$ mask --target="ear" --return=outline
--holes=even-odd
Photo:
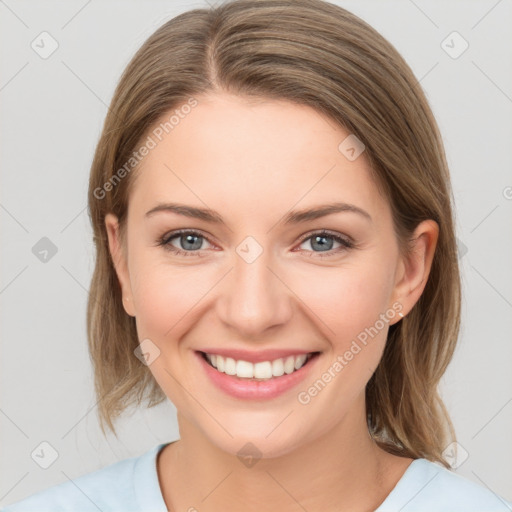
[[[429,219],[422,222],[418,225],[413,234],[411,243],[412,247],[410,253],[402,257],[399,266],[396,276],[395,286],[393,292],[394,301],[399,302],[402,306],[401,312],[405,317],[419,299],[426,285],[430,271],[437,243],[439,232],[439,225],[433,220]]]
[[[121,287],[123,304],[126,313],[131,316],[135,316],[134,307],[127,261],[126,249],[122,242],[120,234],[120,230],[117,216],[109,212],[105,217],[105,225],[107,233],[110,252],[119,282]]]

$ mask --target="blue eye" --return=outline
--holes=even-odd
[[[349,249],[354,247],[354,243],[350,240],[324,230],[308,236],[302,240],[301,245],[306,241],[310,241],[311,247],[319,248],[319,251],[306,251],[315,254],[315,256],[326,257],[336,255],[343,250]],[[334,250],[331,250],[334,243],[327,240],[333,240],[342,246]],[[327,254],[320,254],[324,252]]]
[[[192,230],[179,230],[167,234],[157,241],[157,245],[162,246],[167,250],[177,255],[190,256],[203,256],[201,247],[203,242],[209,240],[198,231]],[[345,250],[353,248],[354,244],[351,240],[330,232],[324,230],[314,233],[302,239],[300,245],[307,241],[311,240],[311,246],[320,250],[307,251],[308,256],[323,257],[334,256]],[[174,239],[178,239],[181,247],[177,247],[171,243]],[[333,241],[339,243],[341,247],[333,249]]]
[[[183,230],[179,231],[173,232],[163,237],[157,244],[176,254],[187,256],[200,256],[197,251],[201,249],[202,241],[207,239],[200,233],[192,230]],[[180,245],[185,249],[191,249],[189,250],[184,250],[171,244],[171,241],[178,238]]]

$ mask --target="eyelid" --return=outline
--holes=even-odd
[[[355,241],[350,236],[333,231],[326,229],[316,229],[318,230],[313,230],[307,233],[301,237],[300,243],[314,236],[314,235],[319,236],[325,235],[330,237],[343,239],[346,243],[351,244],[355,244]]]
[[[170,245],[170,240],[180,236],[190,234],[199,236],[205,240],[212,245],[216,245],[211,240],[209,235],[205,234],[202,230],[194,228],[189,229],[185,228],[183,229],[179,229],[168,232],[158,239],[158,245]],[[185,251],[192,253],[201,251]],[[177,250],[182,250],[180,249],[174,248]]]
[[[304,251],[311,256],[315,255],[320,258],[325,257],[335,256],[342,252],[356,247],[356,243],[350,236],[326,229],[317,229],[309,232],[301,236],[298,247],[305,241],[316,236],[323,236],[332,238],[343,246],[333,250],[325,251]],[[161,246],[165,249],[177,255],[194,256],[203,256],[202,252],[207,249],[203,249],[192,251],[188,251],[175,247],[170,244],[171,240],[182,235],[190,234],[198,236],[204,239],[209,243],[214,245],[209,236],[205,234],[202,230],[194,228],[182,228],[165,234],[157,240],[157,245]]]

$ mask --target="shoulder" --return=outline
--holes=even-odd
[[[424,459],[416,459],[411,464],[388,497],[376,512],[391,512],[399,509],[403,512],[510,512],[512,508],[512,503],[506,500],[489,489],[438,464]]]
[[[31,511],[46,512],[56,512],[74,510],[84,512],[103,510],[133,512],[142,510],[140,503],[141,492],[145,492],[143,479],[147,479],[151,492],[155,492],[153,473],[146,471],[152,469],[151,463],[155,460],[157,450],[164,445],[159,445],[143,455],[126,459],[76,478],[72,480],[68,480],[33,494],[22,500],[1,509],[1,512],[27,512]]]
[[[3,509],[2,512],[54,511],[75,510],[86,511],[111,510],[133,510],[134,496],[131,486],[134,463],[134,459],[127,459],[106,467],[81,476],[72,480],[68,480],[38,492]]]

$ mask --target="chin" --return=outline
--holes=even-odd
[[[292,453],[304,445],[310,442],[312,433],[308,430],[314,423],[304,418],[304,424],[297,424],[298,411],[291,409],[285,414],[282,408],[279,413],[270,415],[266,412],[261,415],[251,414],[245,411],[239,412],[235,418],[225,418],[220,424],[225,425],[229,434],[219,427],[213,431],[209,425],[203,431],[207,436],[210,443],[225,452],[238,457],[242,460],[245,456],[266,459],[281,457]]]
[[[240,435],[233,438],[211,439],[211,442],[215,444],[219,449],[231,455],[238,457],[242,463],[249,468],[256,464],[259,460],[276,458],[287,455],[297,450],[301,440],[296,440],[288,435],[284,440],[276,437],[275,439],[267,438],[263,435],[257,437],[253,437]]]

